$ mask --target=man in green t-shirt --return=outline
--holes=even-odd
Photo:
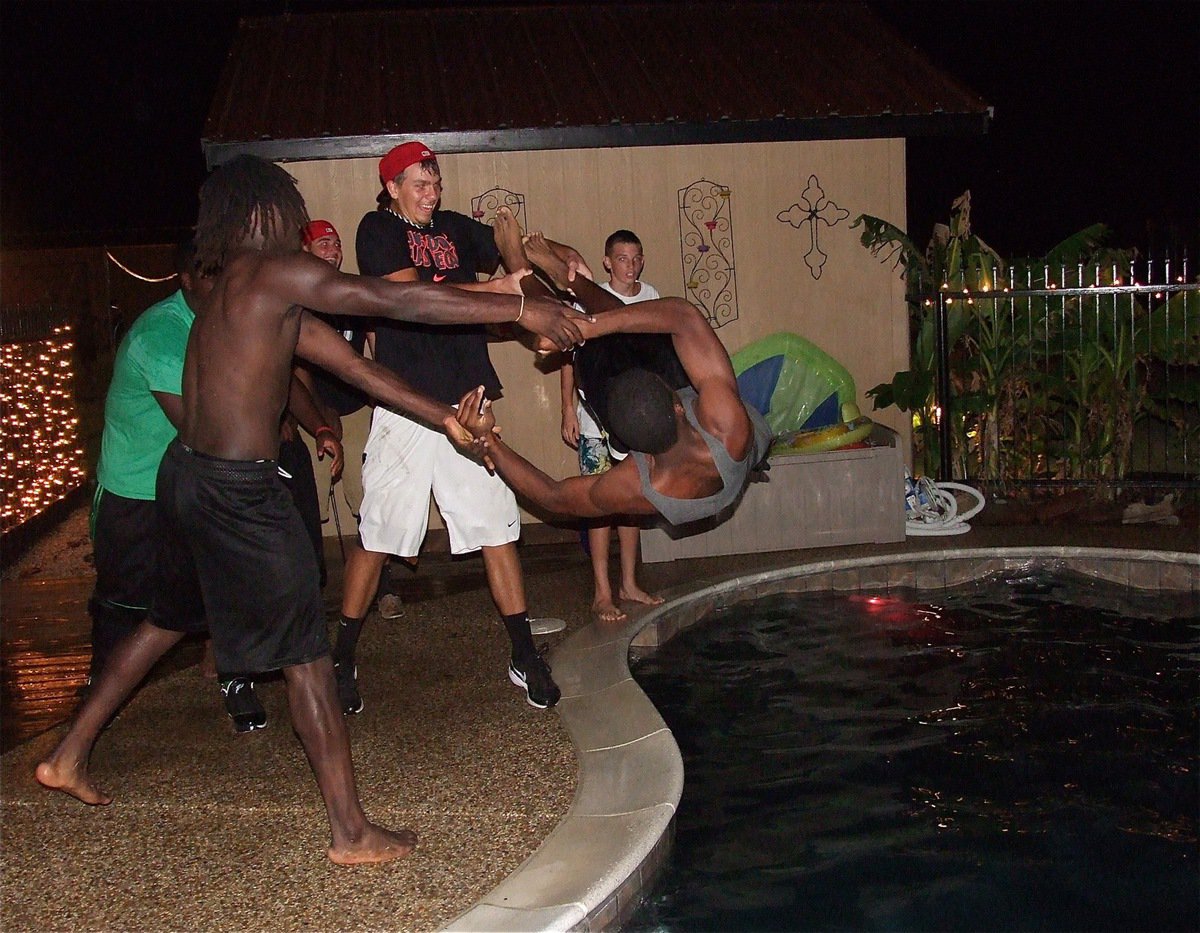
[[[159,540],[155,503],[157,471],[164,452],[176,435],[182,415],[181,381],[187,343],[199,299],[212,282],[194,275],[195,247],[189,243],[178,247],[175,260],[181,288],[140,314],[119,345],[105,405],[105,419],[92,513],[92,532],[97,582],[88,606],[92,619],[92,656],[89,684],[96,682],[113,648],[146,617],[155,589]],[[198,623],[202,625],[203,611],[198,601]]]
[[[115,646],[147,618],[158,583],[161,533],[155,500],[158,467],[182,420],[182,376],[187,344],[198,303],[211,288],[213,279],[199,277],[194,270],[195,246],[190,242],[178,246],[175,264],[181,288],[141,314],[120,343],[105,406],[105,419],[91,519],[96,582],[88,607],[92,620],[92,656],[87,685],[95,684]],[[250,677],[228,677],[217,674],[226,709],[238,733],[264,728],[267,713],[255,694]],[[182,602],[194,607],[194,615],[180,621],[188,632],[206,633],[201,593],[197,590]]]

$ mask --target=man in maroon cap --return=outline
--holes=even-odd
[[[345,445],[346,439],[342,419],[373,403],[362,392],[322,369],[300,361],[296,376],[310,391],[322,414],[322,424],[329,426],[339,442]],[[340,236],[332,223],[322,218],[309,222],[304,231],[302,248],[340,271],[344,256]],[[324,321],[341,334],[359,354],[363,353],[367,331],[362,322],[351,317],[313,312],[315,316]],[[403,616],[404,612],[400,596],[392,591],[388,569],[386,565],[381,575],[377,607],[382,618],[393,619]],[[343,498],[353,514],[358,515],[361,501],[361,484],[355,473],[355,490],[346,489],[349,475],[331,469],[330,483],[325,491],[332,500],[332,485],[340,483]],[[316,517],[316,535],[321,536],[319,506],[320,497],[314,477],[313,492]],[[362,449],[344,452],[351,462],[362,464]],[[325,578],[325,567],[322,559],[322,582]],[[311,517],[302,510],[307,523]]]
[[[404,414],[376,407],[364,459],[360,543],[347,557],[341,622],[334,652],[340,698],[348,715],[364,708],[357,686],[354,652],[381,570],[390,556],[416,557],[426,534],[431,493],[446,525],[453,555],[481,551],[489,588],[512,642],[508,678],[525,692],[529,704],[542,709],[554,706],[561,695],[547,664],[534,646],[517,546],[521,523],[515,496],[502,479],[462,455],[434,431]],[[443,181],[435,154],[421,142],[411,141],[394,147],[380,160],[378,209],[363,216],[357,232],[356,249],[360,273],[401,282],[432,282],[471,287],[479,274],[492,275],[501,263],[492,228],[461,213],[439,209]],[[488,355],[488,332],[483,326],[444,328],[384,322],[368,338],[377,361],[406,378],[415,389],[452,406],[468,391],[482,385],[488,398],[498,398],[502,387]]]

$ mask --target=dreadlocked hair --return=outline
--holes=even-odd
[[[305,202],[296,187],[296,179],[277,165],[252,155],[240,155],[215,169],[200,187],[198,220],[195,239],[197,265],[201,275],[216,275],[224,265],[227,255],[252,233],[256,223],[261,224],[261,231],[268,248],[298,233],[309,221]]]

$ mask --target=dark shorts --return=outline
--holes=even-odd
[[[320,586],[324,588],[326,577],[319,497],[317,489],[312,458],[306,443],[298,434],[290,441],[281,441],[277,465],[285,485],[292,497],[313,547],[319,568]]]
[[[191,451],[176,439],[168,449],[159,470],[157,491],[164,542],[161,554],[163,586],[153,612],[169,620],[172,597],[198,579],[212,639],[217,668],[225,675],[251,674],[311,662],[330,653],[314,553],[300,517],[274,461],[226,461]]]
[[[91,519],[96,582],[93,596],[96,600],[122,608],[148,610],[158,587],[157,577],[158,553],[161,537],[158,526],[156,503],[152,500],[129,499],[98,486],[93,503]]]
[[[94,602],[118,609],[142,613],[160,627],[188,633],[207,631],[199,586],[179,587],[173,595],[171,618],[164,620],[156,616],[153,607],[163,587],[161,579],[163,536],[157,503],[152,500],[129,499],[99,487],[93,505],[93,548],[96,571],[96,583],[92,598]]]

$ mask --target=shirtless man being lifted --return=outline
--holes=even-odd
[[[518,275],[478,287],[510,294],[466,294],[457,288],[346,275],[301,250],[301,231],[310,218],[292,177],[276,165],[242,155],[215,170],[201,188],[196,240],[199,271],[220,276],[197,314],[189,341],[183,380],[183,424],[160,466],[157,500],[163,510],[165,582],[150,615],[116,651],[60,744],[35,770],[37,781],[93,805],[112,802],[88,774],[88,757],[101,729],[163,654],[180,640],[174,595],[200,588],[219,668],[232,673],[283,669],[291,718],[317,780],[331,828],[330,860],[341,865],[381,862],[409,855],[418,841],[411,829],[389,830],[368,821],[357,795],[346,724],[337,699],[314,553],[276,468],[279,420],[287,401],[294,356],[314,363],[381,402],[440,427],[465,451],[472,445],[449,406],[420,395],[390,371],[358,355],[341,336],[303,309],[445,324],[514,322],[564,348],[579,341],[578,316],[554,300],[518,297]]]
[[[560,291],[571,290],[582,307],[596,318],[579,326],[587,339],[614,333],[661,333],[669,335],[690,386],[674,389],[656,373],[640,368],[624,369],[588,388],[589,402],[604,394],[604,427],[631,451],[630,456],[603,474],[554,480],[506,445],[494,429],[494,418],[479,389],[465,395],[459,407],[458,418],[485,447],[494,468],[517,493],[554,515],[586,518],[613,515],[660,515],[677,526],[716,515],[736,502],[754,470],[766,454],[771,433],[760,413],[742,401],[728,354],[699,309],[680,298],[666,298],[628,306],[574,270],[578,253],[535,234],[523,240],[512,213],[501,209],[496,219],[497,242],[507,269],[527,268],[531,262],[546,274]],[[531,275],[520,282],[527,296],[549,293],[545,286]],[[543,341],[542,349],[555,349]]]

